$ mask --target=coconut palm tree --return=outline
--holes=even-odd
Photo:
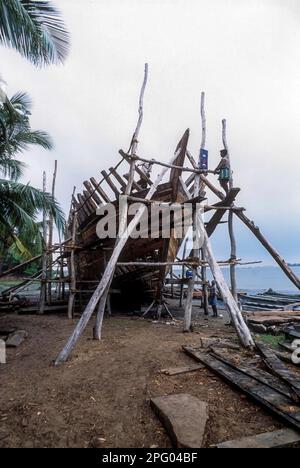
[[[47,133],[31,129],[29,120],[31,104],[30,98],[24,93],[18,93],[3,105],[0,109],[0,174],[3,174],[0,178],[0,270],[5,251],[13,245],[27,258],[30,253],[30,247],[33,239],[39,239],[39,232],[37,224],[39,213],[44,210],[54,221],[59,230],[63,230],[64,224],[64,216],[57,202],[49,193],[45,193],[27,184],[22,184],[19,180],[25,165],[21,162],[15,159],[15,155],[27,149],[31,145],[39,145],[46,149],[51,149],[53,145],[51,139]]]
[[[0,164],[2,164],[6,161],[12,161],[15,156],[19,153],[26,151],[30,145],[39,145],[46,149],[50,150],[54,147],[52,141],[49,135],[45,132],[39,130],[35,131],[32,130],[30,124],[31,109],[32,103],[28,93],[20,93],[14,95],[11,99],[7,99],[6,101],[0,109]],[[21,164],[18,161],[14,160],[16,167]],[[8,166],[12,163],[10,162]]]
[[[37,66],[61,63],[65,60],[68,54],[70,41],[69,34],[58,10],[51,1],[11,0],[0,0],[0,43],[15,49]]]

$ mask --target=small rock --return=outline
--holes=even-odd
[[[24,330],[19,330],[9,335],[9,336],[6,341],[6,346],[15,348],[19,347],[28,336],[28,333]]]
[[[103,448],[104,443],[106,440],[106,439],[98,437],[95,437],[90,443],[90,447],[93,448],[97,449],[98,448]]]

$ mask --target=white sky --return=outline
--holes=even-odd
[[[199,104],[201,91],[205,91],[208,132],[207,141],[211,166],[217,165],[221,143],[221,119],[228,118],[228,136],[236,185],[242,188],[239,202],[286,258],[291,261],[300,261],[300,222],[299,217],[300,195],[299,179],[300,165],[300,0],[105,0],[59,0],[59,5],[72,36],[72,51],[66,65],[39,70],[11,50],[0,47],[0,69],[9,85],[9,95],[21,89],[29,92],[34,102],[32,121],[33,127],[49,131],[55,142],[55,149],[51,154],[40,149],[31,151],[22,157],[29,165],[25,179],[40,187],[44,168],[51,175],[55,158],[59,163],[57,196],[64,208],[68,209],[73,185],[81,189],[82,182],[91,176],[99,177],[100,171],[118,161],[118,149],[127,149],[137,120],[137,104],[145,62],[149,62],[150,74],[145,99],[145,117],[140,139],[139,153],[145,156],[168,160],[185,129],[191,128],[190,151],[197,154],[201,137]],[[261,259],[271,264],[268,256],[242,226],[238,228],[240,257],[251,260]],[[229,256],[226,229],[223,225],[214,241],[218,256],[223,259]]]

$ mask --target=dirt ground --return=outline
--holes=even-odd
[[[199,332],[203,336],[219,336],[234,333],[219,319],[200,320],[198,332],[183,335],[181,326],[154,323],[146,320],[121,316],[106,319],[104,323],[103,342],[92,341],[92,323],[87,329],[68,363],[57,368],[51,365],[75,325],[62,316],[29,316],[7,315],[0,317],[0,331],[12,327],[27,330],[29,338],[16,350],[8,350],[8,364],[0,366],[0,447],[89,447],[98,446],[101,437],[101,446],[106,448],[151,447],[172,447],[169,438],[150,408],[149,401],[150,397],[179,393],[189,393],[209,403],[210,419],[208,423],[205,446],[209,447],[223,441],[273,430],[282,427],[280,423],[257,405],[229,387],[207,369],[171,377],[160,373],[161,369],[196,363],[181,351],[182,344],[199,345]]]

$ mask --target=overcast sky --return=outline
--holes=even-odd
[[[300,183],[300,0],[59,0],[59,5],[72,36],[72,50],[65,66],[37,69],[11,50],[0,47],[0,70],[8,84],[9,94],[22,90],[29,92],[34,102],[32,127],[49,131],[55,142],[55,150],[51,153],[39,149],[28,152],[23,158],[29,165],[25,180],[40,187],[44,168],[51,175],[55,158],[59,164],[57,196],[64,208],[68,209],[73,185],[80,189],[83,181],[92,176],[99,177],[100,171],[118,161],[118,149],[128,148],[137,118],[137,105],[145,61],[149,63],[149,81],[145,97],[145,118],[140,137],[139,153],[147,157],[159,157],[165,161],[169,159],[184,130],[189,127],[191,131],[190,151],[197,154],[201,136],[199,103],[201,91],[206,91],[207,141],[211,166],[217,166],[221,145],[221,119],[228,119],[228,141],[230,146],[235,185],[242,188],[238,204],[247,208],[248,214],[289,261],[300,261]],[[267,254],[237,221],[239,257],[272,263]],[[226,227],[222,225],[214,242],[218,258],[225,259],[229,254]]]

